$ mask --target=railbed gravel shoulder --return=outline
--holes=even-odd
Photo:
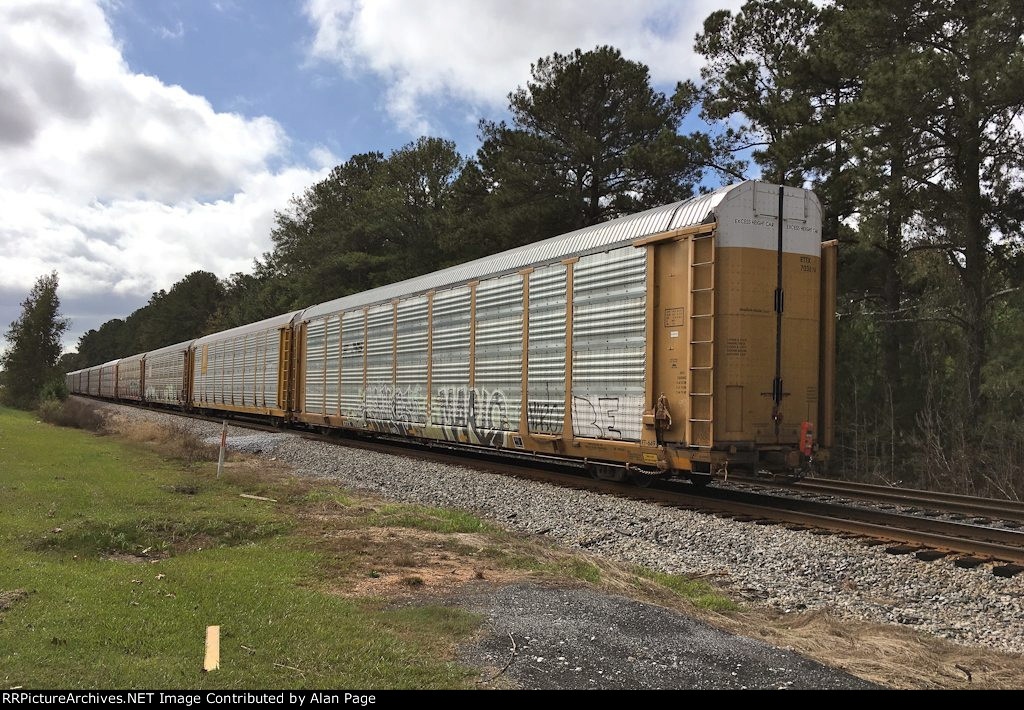
[[[947,561],[924,562],[838,537],[718,518],[711,515],[509,477],[467,468],[303,439],[292,433],[261,433],[229,426],[229,447],[269,456],[294,466],[298,474],[334,480],[345,486],[398,501],[467,509],[515,530],[543,534],[565,545],[622,562],[637,564],[669,573],[707,575],[739,597],[783,611],[828,610],[840,617],[909,626],[961,643],[982,645],[1005,652],[1024,653],[1024,575],[1001,579],[983,566],[964,570]],[[106,404],[127,415],[175,422],[219,444],[220,425],[156,411]]]

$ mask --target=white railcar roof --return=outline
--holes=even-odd
[[[177,351],[183,352],[189,348],[195,340],[189,340],[167,346],[144,353],[147,357],[155,355],[159,355]]]
[[[353,294],[307,308],[299,318],[303,321],[342,311],[391,300],[471,281],[510,273],[526,267],[559,261],[566,258],[628,245],[639,238],[703,223],[712,219],[715,208],[731,190],[753,184],[753,180],[722,187],[703,195],[612,220],[396,283]]]
[[[248,324],[224,331],[205,336],[194,341],[190,346],[195,347],[225,338],[235,337],[261,331],[269,328],[282,327],[291,323],[295,316],[302,312],[300,311],[295,311],[288,313],[276,316],[254,323]]]

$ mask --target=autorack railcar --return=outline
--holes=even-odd
[[[184,378],[180,400],[151,397],[143,377],[144,400],[199,409],[238,412],[321,428],[337,428],[459,446],[484,447],[583,461],[598,477],[643,479],[679,471],[702,483],[729,466],[794,472],[821,458],[831,442],[836,244],[821,244],[821,207],[811,191],[747,180],[694,198],[614,220],[401,282],[345,297],[184,344]],[[141,356],[148,377],[148,362],[168,349]]]
[[[179,407],[189,403],[191,378],[189,369],[191,341],[186,341],[145,353],[143,360],[143,399],[149,403]]]

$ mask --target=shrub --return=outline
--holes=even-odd
[[[64,377],[62,376],[50,380],[44,384],[40,394],[40,398],[41,402],[45,402],[49,400],[54,400],[60,402],[66,401],[69,395]]]
[[[43,421],[60,426],[77,428],[92,431],[104,431],[105,418],[91,403],[78,399],[68,399],[62,402],[56,399],[50,398],[42,401],[37,410],[38,415]]]

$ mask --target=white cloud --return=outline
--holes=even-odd
[[[185,29],[182,22],[178,21],[173,29],[163,26],[158,28],[158,34],[164,39],[171,40],[175,40],[183,38],[185,34]]]
[[[0,5],[0,218],[0,284],[5,293],[26,292],[36,277],[55,268],[61,276],[62,297],[95,300],[97,294],[144,300],[153,290],[168,287],[189,272],[202,267],[222,276],[251,267],[253,257],[268,249],[273,210],[325,174],[335,156],[321,148],[309,156],[308,165],[272,168],[287,159],[289,144],[284,130],[272,119],[215,111],[206,99],[128,68],[100,4],[91,0],[4,0]],[[98,322],[74,326],[74,335]],[[128,315],[117,311],[105,317]]]
[[[700,59],[693,51],[693,40],[708,14],[724,7],[737,9],[741,0],[636,0],[626,3],[619,0],[451,0],[440,2],[409,2],[405,0],[306,0],[305,13],[316,30],[309,49],[312,58],[337,63],[349,72],[372,71],[388,82],[387,109],[400,127],[413,133],[428,132],[431,123],[425,105],[431,99],[449,97],[494,108],[503,106],[508,93],[529,78],[529,65],[539,57],[607,44],[620,48],[626,57],[647,63],[655,82],[673,82],[699,76]]]

